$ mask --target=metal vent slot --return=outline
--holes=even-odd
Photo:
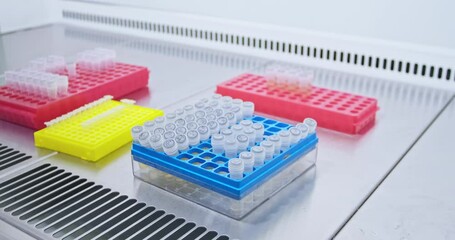
[[[62,10],[62,18],[69,19],[74,21],[89,22],[97,24],[132,29],[140,31],[157,33],[214,42],[221,44],[226,44],[285,54],[299,56],[303,58],[312,58],[327,61],[359,66],[377,70],[386,71],[448,81],[455,82],[455,74],[452,74],[452,68],[425,64],[403,59],[394,59],[383,57],[372,56],[367,53],[355,53],[347,50],[333,49],[325,49],[319,46],[309,46],[306,42],[294,43],[269,39],[262,39],[258,37],[225,32],[217,32],[203,29],[199,29],[184,27],[162,23],[143,21],[89,13],[80,12],[69,10]],[[395,63],[399,66],[395,69]],[[431,71],[426,71],[427,67]]]
[[[0,172],[15,165],[25,161],[33,157],[14,149],[0,143]]]
[[[83,240],[94,239],[176,239],[180,238],[187,239],[215,239],[218,233],[197,225],[182,218],[178,218],[174,215],[137,201],[103,187],[64,170],[58,168],[49,164],[44,164],[0,183],[0,207],[6,219],[17,218],[29,227],[42,233],[48,234],[50,239],[55,238],[66,240],[79,239]],[[219,239],[230,239],[225,235],[217,237]],[[6,151],[5,147],[0,151]]]

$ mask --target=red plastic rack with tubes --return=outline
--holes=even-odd
[[[45,127],[44,123],[102,97],[106,95],[111,95],[116,99],[148,85],[149,74],[149,70],[145,67],[116,62],[112,68],[101,71],[93,71],[81,69],[77,66],[77,77],[69,77],[68,91],[66,95],[53,99],[33,95],[29,93],[16,91],[11,89],[7,86],[0,86],[0,119],[35,129],[41,129]],[[67,75],[66,71],[61,73],[61,75]]]
[[[372,98],[314,86],[303,87],[272,83],[263,76],[246,73],[217,85],[216,93],[248,101],[254,102],[256,110],[260,112],[297,121],[301,121],[308,117],[314,118],[318,122],[318,126],[325,128],[350,134],[361,134],[374,125],[377,110],[378,110],[377,100]]]

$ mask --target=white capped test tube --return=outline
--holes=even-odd
[[[281,150],[283,151],[287,150],[290,146],[291,142],[291,136],[289,131],[287,130],[281,130],[278,134],[281,140]]]
[[[243,100],[239,99],[233,99],[232,104],[233,106],[237,106],[241,108],[243,104]]]
[[[232,107],[231,110],[231,112],[233,112],[235,116],[236,122],[237,123],[241,121],[242,119],[243,121],[243,113],[241,108],[239,107]]]
[[[177,128],[176,124],[175,124],[171,122],[167,123],[165,126],[165,130],[168,131],[173,131]]]
[[[221,102],[226,103],[231,103],[232,101],[232,97],[228,96],[222,96],[221,98]]]
[[[274,144],[274,153],[275,155],[280,154],[281,146],[281,138],[277,135],[272,135],[267,138],[267,139]]]
[[[243,178],[244,167],[244,163],[241,159],[237,158],[233,158],[229,160],[228,165],[228,169],[230,177],[230,178],[238,180]]]
[[[196,120],[196,118],[194,114],[187,114],[184,118],[186,122],[191,122]]]
[[[213,134],[211,138],[212,152],[216,154],[219,154],[223,152],[224,150],[224,136],[220,134]]]
[[[187,128],[182,126],[180,126],[175,129],[176,134],[182,135],[186,135],[187,131]]]
[[[204,98],[200,99],[200,102],[204,103],[208,103],[209,101],[209,99],[207,98]]]
[[[193,122],[189,122],[186,124],[186,128],[189,130],[196,130],[198,126],[198,124],[196,122],[192,121]]]
[[[305,118],[303,122],[305,124],[308,126],[309,130],[308,134],[311,134],[315,132],[317,127],[317,123],[314,119],[310,118]]]
[[[290,140],[290,144],[293,145],[299,142],[301,138],[302,133],[301,130],[296,127],[293,127],[289,128],[289,131],[291,136]]]
[[[225,113],[225,116],[228,120],[229,126],[232,126],[236,124],[236,121],[235,114],[231,112],[227,112],[229,113]]]
[[[180,127],[184,127],[186,125],[186,121],[182,118],[179,118],[175,120],[175,122],[176,126]]]
[[[77,65],[74,63],[70,64],[68,64],[67,67],[68,76],[71,78],[73,78],[77,77]]]
[[[264,147],[260,146],[255,146],[251,148],[251,152],[253,153],[254,157],[254,166],[262,166],[264,164],[265,156],[265,151]]]
[[[240,120],[240,125],[244,127],[245,128],[247,128],[252,127],[253,123],[251,120],[242,120],[241,122]]]
[[[210,132],[208,127],[206,126],[199,126],[197,129],[198,132],[200,136],[200,140],[203,141],[209,139],[210,135]]]
[[[238,150],[238,145],[236,140],[231,138],[227,138],[229,139],[225,139],[224,143],[224,147],[225,155],[227,158],[233,158],[237,156]]]
[[[223,129],[222,131],[221,129],[221,134],[223,135],[225,139],[234,139],[234,134],[232,130],[230,129]]]
[[[265,132],[264,125],[261,123],[254,123],[252,126],[252,128],[255,132],[255,142],[259,142],[263,140],[264,132]]]
[[[186,135],[188,139],[189,143],[190,146],[194,146],[199,144],[200,142],[200,136],[198,132],[199,131],[193,130],[189,130]]]
[[[239,153],[239,157],[244,163],[244,172],[252,172],[253,170],[254,165],[255,161],[254,156],[251,152],[246,151]]]
[[[217,119],[217,115],[216,117],[215,113],[210,113],[206,115],[206,119],[209,121],[215,121]]]
[[[178,146],[175,140],[173,139],[168,139],[163,142],[163,149],[166,154],[170,156],[174,156],[178,155],[179,151],[178,150]]]
[[[144,128],[141,126],[134,126],[131,130],[131,134],[134,142],[139,142],[138,138],[140,134],[140,133],[144,131]]]
[[[178,134],[175,138],[175,140],[178,146],[178,150],[181,151],[187,150],[189,147],[189,142],[187,136],[182,134]]]
[[[229,125],[228,119],[226,117],[222,116],[220,117],[218,117],[217,120],[216,120],[219,126],[220,130],[227,129],[228,129]]]
[[[157,151],[162,151],[163,137],[160,135],[151,135],[151,137],[149,139],[149,143],[152,148]]]
[[[243,127],[240,125],[235,125],[231,127],[232,132],[233,130],[234,136],[240,135],[239,134],[243,133]]]
[[[260,146],[264,148],[265,156],[265,160],[271,160],[273,157],[275,149],[274,144],[273,142],[266,140],[265,140],[260,143]]]
[[[177,117],[178,116],[174,113],[170,113],[166,114],[166,122],[169,123],[173,123]]]
[[[206,116],[206,112],[203,110],[198,110],[193,114],[197,117],[195,118],[204,118]]]
[[[213,111],[213,112],[217,118],[220,117],[224,115],[224,110],[217,108]]]
[[[166,120],[164,116],[160,116],[156,118],[155,117],[155,121],[156,127],[160,127],[164,128]]]
[[[249,139],[247,135],[243,134],[240,134],[236,136],[236,140],[238,145],[238,150],[239,152],[246,151],[248,147],[249,143]]]
[[[308,136],[309,128],[306,124],[302,123],[300,123],[296,125],[296,128],[300,129],[301,133],[301,139],[303,139],[307,137]]]
[[[248,137],[248,145],[251,147],[255,145],[255,141],[256,137],[255,131],[250,127],[246,127],[248,128],[244,128],[243,133],[244,134]]]
[[[204,108],[205,113],[208,114],[213,112],[214,110],[214,108],[210,106],[208,106]]]
[[[254,104],[255,103],[251,102],[246,101],[248,102],[243,102],[242,113],[243,111],[243,118],[251,118],[253,116],[254,112]]]
[[[185,113],[183,109],[180,108],[175,110],[175,114],[179,117],[183,117]]]
[[[150,147],[149,141],[150,133],[146,131],[144,131],[140,133],[138,137],[138,140],[141,145],[145,147]]]
[[[165,129],[161,127],[158,127],[154,129],[153,134],[156,135],[163,135],[165,133]]]
[[[209,121],[207,124],[207,125],[209,129],[210,135],[212,135],[218,133],[220,129],[219,130],[219,126],[217,122],[215,121]]]
[[[211,99],[218,101],[219,100],[222,98],[222,95],[218,94],[213,94],[211,97]]]
[[[197,119],[196,120],[196,124],[197,122],[198,126],[206,126],[208,121],[206,118],[199,118]]]
[[[187,105],[183,108],[185,112],[185,114],[189,115],[187,114],[193,114],[194,112],[194,107],[191,105]]]
[[[205,103],[203,102],[198,102],[194,104],[194,105],[196,109],[203,109],[205,107]]]
[[[209,102],[208,105],[209,106],[213,108],[221,107],[220,106],[220,105],[219,101],[213,100]]]
[[[164,139],[166,140],[170,139],[174,139],[176,136],[175,132],[173,131],[166,131],[163,135]]]
[[[143,126],[146,131],[153,131],[155,126],[155,122],[153,121],[146,121]]]
[[[232,111],[232,107],[233,107],[231,103],[222,103],[221,108],[221,110],[222,108],[224,112],[227,112]]]

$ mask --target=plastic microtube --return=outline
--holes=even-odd
[[[211,138],[212,152],[216,154],[219,154],[223,152],[224,150],[224,136],[220,134],[214,134]]]
[[[186,114],[192,114],[194,111],[194,107],[191,105],[186,105],[185,107],[184,105],[184,110]]]
[[[241,122],[240,120],[240,125],[244,127],[245,128],[251,127],[253,124],[254,123],[250,120],[242,120]]]
[[[194,122],[188,122],[186,126],[187,129],[190,130],[196,130],[198,126],[198,125],[197,123],[193,121]]]
[[[216,117],[220,117],[223,116],[224,112],[222,109],[217,108],[217,109],[214,110],[214,115],[215,113]]]
[[[212,135],[218,133],[220,129],[219,130],[219,126],[217,122],[215,121],[210,121],[207,123],[208,129],[209,127],[210,135]]]
[[[208,103],[209,101],[209,99],[207,98],[203,98],[199,101],[203,103]]]
[[[219,126],[220,130],[227,129],[229,127],[229,123],[227,118],[225,117],[220,117],[216,120]]]
[[[174,156],[178,155],[178,146],[175,140],[173,139],[168,139],[163,142],[163,149],[166,154],[170,156]]]
[[[187,131],[187,128],[186,128],[182,126],[178,127],[175,129],[176,134],[185,135],[186,135]]]
[[[248,136],[247,136],[244,134],[240,134],[236,136],[236,138],[238,146],[238,150],[239,152],[246,151],[249,144],[249,141]]]
[[[291,127],[289,130],[291,136],[290,143],[292,145],[293,145],[299,142],[301,138],[301,134],[302,134],[301,130],[296,127]]]
[[[296,125],[296,128],[300,129],[301,133],[301,139],[303,139],[307,137],[309,130],[308,126],[307,125],[303,123],[300,123]]]
[[[170,123],[174,122],[177,117],[178,116],[174,113],[169,113],[166,115],[166,119],[168,123]]]
[[[153,132],[154,135],[161,135],[165,133],[165,129],[161,127],[157,128],[155,128]]]
[[[244,128],[243,133],[244,134],[248,137],[248,145],[251,147],[255,145],[255,141],[256,137],[255,131],[252,128],[248,127],[246,128]]]
[[[230,177],[230,178],[235,179],[241,179],[243,178],[244,166],[244,162],[238,158],[233,158],[229,160],[228,165],[228,169]]]
[[[204,118],[206,114],[206,112],[202,110],[198,110],[193,114],[197,117],[195,118]]]
[[[209,128],[206,126],[199,126],[197,129],[198,132],[200,136],[200,140],[202,141],[207,140],[210,136]]]
[[[176,115],[182,117],[184,114],[184,110],[180,108],[178,109],[176,109],[175,112]]]
[[[308,126],[309,130],[308,134],[311,134],[315,132],[316,131],[317,123],[314,119],[310,118],[305,118],[303,122],[305,124]]]
[[[223,103],[221,106],[221,107],[224,111],[225,112],[231,111],[232,109],[232,104],[230,103]]]
[[[236,124],[236,121],[235,114],[231,112],[229,112],[225,114],[225,116],[228,120],[229,126],[232,126]]]
[[[234,136],[240,135],[239,134],[243,133],[243,127],[240,125],[235,125],[231,127],[232,132],[233,130]]]
[[[143,126],[145,127],[143,128],[147,131],[153,131],[153,130],[155,126],[155,122],[153,121],[146,121]]]
[[[131,130],[132,137],[134,142],[138,142],[138,138],[140,134],[144,129],[142,126],[134,126]]]
[[[179,118],[175,120],[175,122],[176,126],[181,127],[185,126],[186,125],[186,121],[182,118]]]
[[[239,153],[239,157],[244,163],[244,171],[247,172],[251,172],[253,171],[253,167],[255,162],[254,155],[250,152],[246,151]]]
[[[165,125],[165,117],[161,116],[160,116],[156,118],[155,117],[155,122],[157,127],[164,127]]]
[[[220,100],[222,96],[219,94],[214,94],[210,97],[214,100]]]
[[[219,102],[215,100],[211,100],[213,101],[210,101],[208,105],[211,107],[215,108],[219,106]]]
[[[196,118],[194,114],[189,114],[184,117],[184,118],[186,121],[187,122],[191,122],[196,120]]]
[[[232,130],[230,129],[223,129],[222,131],[221,129],[221,134],[223,135],[225,139],[234,139],[234,135]]]
[[[232,101],[232,105],[235,106],[242,107],[243,101],[244,100],[239,99],[235,99]]]
[[[264,132],[265,131],[264,126],[262,123],[254,123],[252,126],[252,128],[255,132],[255,142],[259,142],[263,140]]]
[[[233,158],[237,156],[238,150],[238,145],[236,140],[232,139],[228,138],[230,139],[225,139],[224,143],[224,147],[225,155],[227,158]]]
[[[239,121],[243,120],[243,113],[240,107],[235,107],[231,108],[231,111],[235,114],[236,122],[241,122]]]
[[[195,108],[198,109],[203,109],[205,106],[206,105],[202,102],[196,102],[198,103],[194,104]]]
[[[250,102],[244,102],[243,105],[242,110],[244,119],[245,118],[251,118],[253,116],[254,110],[254,103]]]
[[[195,122],[199,125],[197,126],[206,126],[208,121],[207,120],[206,118],[199,118],[195,120],[197,121]]]
[[[174,131],[176,128],[177,127],[176,124],[172,123],[167,123],[165,126],[165,130],[168,131]]]
[[[224,103],[231,103],[232,101],[232,97],[228,96],[223,96],[222,98],[221,96],[221,101]]]
[[[149,139],[149,143],[151,147],[157,151],[161,151],[162,149],[162,147],[163,139],[161,135],[152,135]]]
[[[276,155],[280,153],[281,147],[281,138],[277,135],[273,135],[268,137],[268,140],[274,144],[274,154]]]
[[[141,145],[145,147],[149,147],[150,146],[149,141],[150,133],[146,131],[142,132],[141,132],[138,137],[138,140]]]
[[[195,130],[190,130],[187,132],[187,136],[189,143],[190,146],[194,146],[199,144],[200,142],[200,137],[199,133]]]
[[[204,110],[206,113],[207,114],[211,113],[215,110],[213,109],[215,108],[208,106],[204,108]]]
[[[176,135],[175,132],[171,131],[168,131],[164,133],[163,136],[165,140],[170,139],[174,139]]]
[[[285,151],[286,150],[290,147],[291,141],[291,135],[289,131],[287,130],[281,130],[278,134],[281,140],[281,150]]]
[[[214,113],[210,113],[206,115],[206,119],[209,121],[215,121],[217,117],[216,116]]]
[[[189,147],[189,142],[187,137],[185,136],[187,135],[179,134],[175,137],[175,140],[178,146],[178,150],[183,151],[188,149]]]
[[[74,78],[77,77],[77,68],[75,63],[67,65],[67,69],[68,75],[70,78]]]
[[[265,156],[265,149],[263,147],[259,146],[255,146],[251,148],[251,152],[254,156],[254,166],[262,166],[264,164]]]
[[[269,160],[273,158],[274,150],[275,149],[274,144],[273,142],[267,140],[260,142],[260,146],[264,148],[265,156],[265,160]]]

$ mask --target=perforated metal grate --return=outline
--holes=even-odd
[[[13,167],[13,166],[30,159],[33,157],[7,146],[0,143],[0,174],[4,172],[9,168]]]
[[[55,238],[67,240],[76,239],[178,239],[229,239],[229,237],[222,235],[191,222],[145,204],[73,174],[50,164],[43,164],[33,169],[0,183],[0,205],[1,213],[25,222],[37,231],[43,232],[51,238]]]

